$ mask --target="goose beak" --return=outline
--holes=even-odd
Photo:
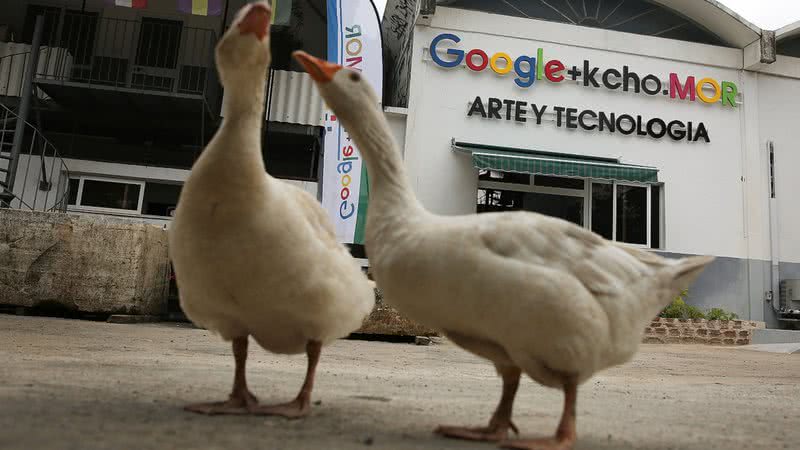
[[[340,65],[329,62],[315,57],[303,51],[296,51],[292,54],[296,60],[301,63],[312,78],[312,79],[318,83],[326,83],[332,81],[335,74],[344,67]]]
[[[250,5],[248,10],[238,24],[239,31],[241,35],[250,34],[254,34],[261,42],[268,34],[270,29],[272,14],[269,4],[265,2],[258,2]]]

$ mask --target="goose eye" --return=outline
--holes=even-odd
[[[352,72],[349,76],[350,80],[356,82],[360,81],[361,77],[357,72]]]

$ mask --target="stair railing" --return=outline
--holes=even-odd
[[[29,122],[25,121],[23,147],[20,153],[14,186],[8,186],[4,183],[9,174],[1,169],[10,167],[10,147],[15,131],[16,122],[20,119],[14,111],[0,103],[0,207],[38,211],[66,211],[69,198],[69,169],[57,149],[43,134],[40,130]]]

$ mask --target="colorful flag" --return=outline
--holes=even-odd
[[[116,6],[141,9],[147,8],[147,0],[108,0],[108,2]]]
[[[222,12],[222,0],[178,0],[178,8],[182,13],[204,16],[219,16]]]
[[[322,184],[322,202],[334,223],[338,240],[343,243],[363,244],[364,239],[369,192],[367,173],[355,144],[332,112],[328,111],[325,116],[324,158]],[[380,21],[375,7],[371,0],[327,0],[328,60],[357,70],[370,82],[381,99],[383,90],[383,54]]]

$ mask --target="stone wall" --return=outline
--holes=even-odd
[[[698,319],[686,319],[656,318],[645,330],[643,343],[675,343],[721,345],[748,345],[752,342],[753,330],[765,328],[764,322],[736,320],[725,321]]]
[[[168,283],[167,233],[160,227],[127,220],[100,216],[83,217],[59,213],[34,212],[0,209],[0,305],[36,308],[54,308],[85,313],[153,315],[165,315]]]
[[[169,264],[166,232],[160,227],[129,220],[99,216],[83,217],[67,214],[34,212],[0,209],[0,305],[30,307],[56,307],[76,312],[160,316],[166,314],[168,289]],[[717,321],[655,318],[645,332],[644,343],[687,343],[729,345],[751,344],[753,329],[764,328],[764,322],[742,321]],[[435,331],[411,321],[385,303],[378,291],[375,308],[358,333],[406,336],[436,335]]]

